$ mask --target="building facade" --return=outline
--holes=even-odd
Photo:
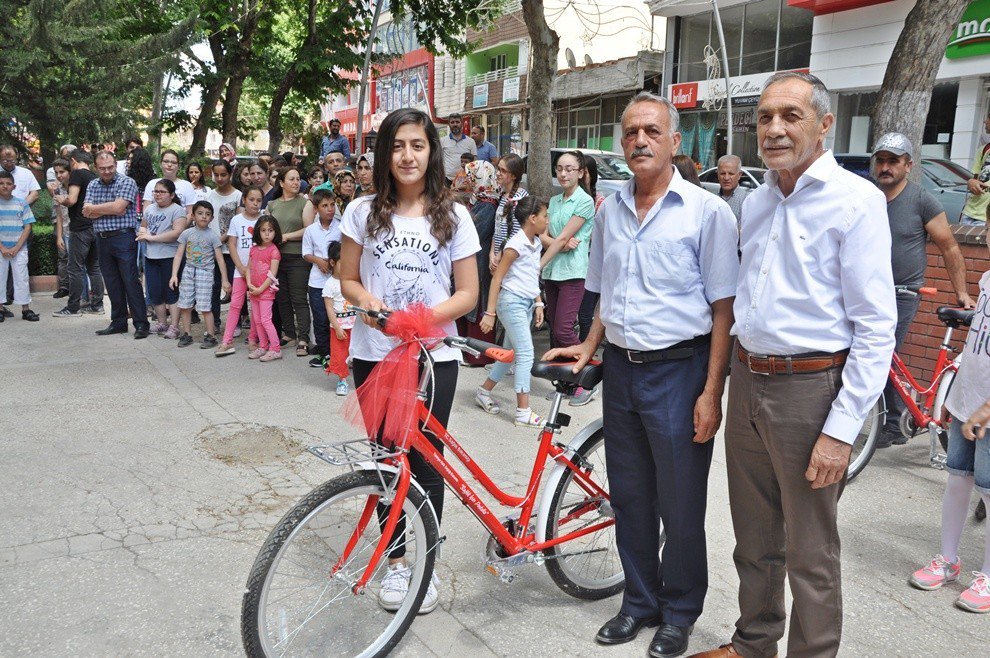
[[[741,157],[745,165],[760,166],[756,133],[756,104],[764,82],[777,71],[808,70],[811,58],[814,14],[807,8],[796,6],[793,0],[718,0],[731,82],[729,93],[733,111],[733,152]],[[654,0],[648,3],[653,14],[666,19],[666,59],[664,74],[668,96],[681,113],[682,153],[689,155],[704,169],[715,165],[719,157],[727,152],[729,127],[726,106],[726,89],[717,24],[710,4],[677,0]]]

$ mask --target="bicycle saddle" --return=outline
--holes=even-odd
[[[937,309],[937,315],[940,321],[949,327],[956,328],[960,326],[970,326],[975,311],[952,307],[944,306]]]
[[[551,381],[570,384],[587,389],[593,388],[602,381],[603,367],[600,361],[592,361],[576,374],[572,372],[574,361],[556,362],[536,361],[531,371],[531,376]]]

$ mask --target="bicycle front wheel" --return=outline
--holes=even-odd
[[[871,408],[864,423],[854,442],[847,471],[847,481],[852,481],[865,467],[875,452],[877,439],[885,421],[886,415],[882,395]]]
[[[355,595],[351,589],[364,572],[382,535],[375,507],[386,493],[377,471],[358,471],[330,480],[306,496],[287,513],[271,533],[257,557],[248,580],[241,615],[242,638],[247,655],[253,658],[281,656],[385,656],[396,646],[412,622],[427,591],[434,565],[439,530],[423,493],[412,485],[402,506],[406,521],[406,535],[394,537],[363,592]],[[388,562],[387,555],[398,546],[404,546],[406,563],[411,570],[408,593],[397,611],[389,613],[378,604],[379,583]],[[395,474],[382,473],[387,485]],[[356,532],[364,519],[364,531]]]
[[[593,600],[609,597],[624,589],[624,574],[616,543],[614,522],[593,532],[545,550],[547,570],[552,579],[564,592],[577,598]],[[569,470],[563,475],[554,492],[549,508],[549,517],[546,521],[547,540],[614,520],[614,515],[609,501],[586,491],[576,479],[574,471]],[[572,459],[582,471],[607,492],[608,486],[603,433],[601,429],[580,447]]]

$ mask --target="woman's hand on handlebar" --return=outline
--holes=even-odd
[[[369,294],[363,298],[358,306],[366,311],[383,312],[387,312],[392,310],[385,305],[382,301]],[[361,320],[368,326],[378,330],[382,330],[382,326],[380,323],[380,318],[374,316],[368,313],[361,313]]]

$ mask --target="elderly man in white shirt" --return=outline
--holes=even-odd
[[[823,142],[833,122],[828,93],[821,81],[809,74],[789,72],[774,75],[765,84],[757,112],[757,130],[762,156],[769,171],[762,186],[749,194],[743,205],[740,279],[734,306],[737,352],[732,360],[726,431],[726,451],[730,504],[736,540],[734,559],[740,580],[740,614],[731,644],[699,655],[714,658],[737,655],[759,657],[776,655],[785,628],[784,579],[786,574],[793,598],[786,656],[836,656],[841,639],[842,605],[837,509],[852,447],[870,409],[883,390],[893,349],[896,310],[890,259],[891,240],[883,194],[873,184],[839,167]]]
[[[623,151],[635,177],[602,204],[595,219],[585,288],[601,294],[599,312],[583,344],[551,351],[543,358],[576,357],[575,373],[608,337],[603,359],[603,428],[612,507],[616,518],[616,541],[626,581],[620,612],[602,626],[595,639],[604,645],[632,641],[643,627],[660,625],[648,650],[649,656],[677,656],[685,651],[695,621],[701,614],[708,586],[705,522],[708,477],[713,449],[713,437],[721,421],[721,401],[731,349],[732,304],[738,273],[736,221],[727,203],[683,179],[671,163],[680,142],[677,110],[665,99],[645,92],[634,97],[622,115]],[[660,544],[661,525],[666,533],[666,544]]]

